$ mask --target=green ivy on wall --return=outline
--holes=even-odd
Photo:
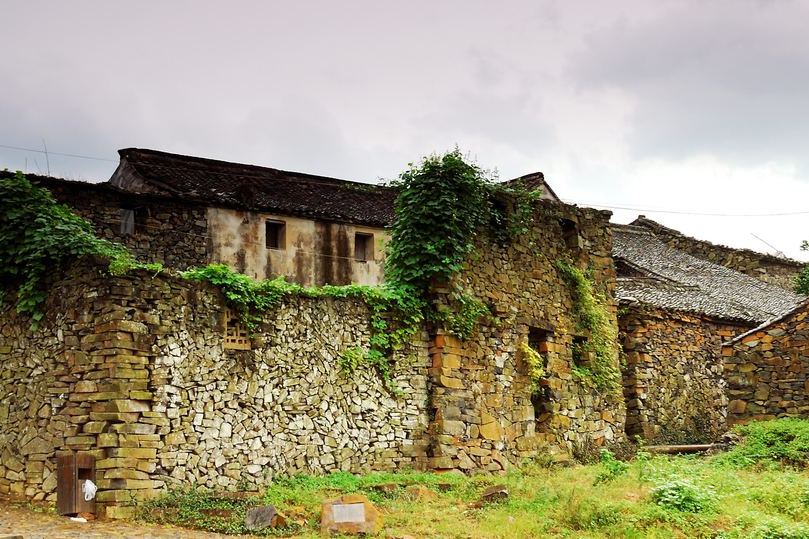
[[[555,266],[572,289],[579,330],[589,332],[589,338],[581,346],[580,353],[590,353],[592,358],[588,366],[576,366],[572,369],[577,378],[586,382],[591,382],[597,389],[613,394],[620,390],[620,373],[617,363],[617,330],[611,318],[605,298],[594,291],[593,282],[582,270],[567,262],[559,260]]]
[[[109,271],[113,274],[121,274],[132,269],[146,269],[158,273],[163,267],[159,264],[139,264],[125,247],[99,238],[94,234],[92,225],[71,211],[67,206],[57,203],[49,191],[32,184],[20,171],[12,177],[0,179],[0,282],[5,290],[16,290],[16,312],[31,315],[31,330],[36,330],[45,313],[41,307],[47,295],[44,285],[45,276],[59,269],[68,261],[82,256],[95,255],[109,259]]]

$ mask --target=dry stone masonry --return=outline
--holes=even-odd
[[[342,373],[336,360],[347,348],[367,346],[369,335],[368,307],[354,300],[293,300],[268,317],[250,351],[224,351],[225,307],[219,292],[201,284],[142,272],[115,278],[104,275],[102,263],[85,260],[75,265],[62,280],[54,280],[42,328],[34,334],[7,304],[0,315],[0,447],[0,493],[53,501],[56,487],[55,458],[60,451],[86,451],[96,459],[99,506],[111,517],[130,517],[134,501],[151,498],[172,484],[235,490],[267,483],[276,475],[426,467],[427,338],[421,334],[395,357],[394,382],[401,395],[393,397],[375,370],[362,366],[353,373]]]
[[[604,295],[614,316],[614,270],[610,255],[611,239],[607,225],[610,213],[542,201],[536,213],[537,222],[531,231],[507,245],[492,244],[478,250],[479,254],[456,278],[455,285],[489,304],[495,320],[484,320],[478,332],[465,343],[444,333],[437,335],[430,350],[431,358],[432,403],[435,419],[432,426],[432,468],[482,469],[496,471],[507,468],[508,462],[561,448],[560,457],[566,457],[580,445],[605,445],[623,439],[624,408],[620,394],[605,395],[573,376],[572,343],[579,334],[572,291],[555,266],[556,260],[569,260],[582,268],[591,268],[597,289]],[[546,373],[538,393],[532,391],[527,365],[519,349],[537,334],[543,337],[532,344],[544,357]]]
[[[619,324],[624,355],[623,377],[625,398],[627,403],[627,434],[641,435],[647,443],[697,443],[713,441],[726,430],[727,397],[720,347],[721,343],[750,328],[702,316],[635,304],[622,307]]]
[[[730,424],[743,423],[751,420],[770,419],[781,417],[809,417],[809,312],[807,304],[803,304],[785,315],[741,335],[723,346],[722,353],[727,380],[729,401],[728,420]]]

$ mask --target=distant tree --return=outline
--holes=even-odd
[[[807,264],[799,275],[795,281],[795,291],[800,294],[809,295],[809,264]],[[801,249],[805,251],[809,251],[809,241],[804,240],[801,245]]]

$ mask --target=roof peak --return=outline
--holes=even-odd
[[[177,164],[198,165],[202,167],[220,167],[224,169],[234,169],[232,173],[242,176],[249,176],[249,170],[259,175],[263,175],[267,173],[275,173],[287,176],[294,176],[297,181],[311,181],[321,183],[332,183],[338,185],[354,185],[360,187],[373,187],[381,189],[390,189],[390,187],[374,183],[363,182],[302,172],[285,170],[266,166],[195,156],[145,148],[130,147],[119,149],[118,153],[121,158],[130,162],[137,161],[139,157],[150,157],[172,161]],[[220,174],[228,172],[220,169]]]

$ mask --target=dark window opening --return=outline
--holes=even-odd
[[[146,218],[148,214],[148,210],[144,208],[120,208],[120,234],[123,235],[141,234],[145,232],[146,224]]]
[[[355,233],[354,254],[355,261],[364,262],[374,259],[373,242],[373,234],[359,233]]]
[[[129,235],[134,234],[135,230],[135,210],[124,208],[120,208],[120,235]]]
[[[566,245],[570,248],[581,248],[581,239],[579,233],[578,226],[576,222],[572,220],[564,218],[560,218],[559,221],[562,233],[562,237]]]
[[[574,365],[578,367],[587,367],[590,363],[590,352],[588,349],[588,340],[586,336],[574,336],[572,346],[572,360]]]
[[[552,333],[549,331],[541,328],[529,327],[528,344],[532,349],[541,354],[546,354],[548,351]]]
[[[267,220],[265,224],[265,244],[267,249],[275,249],[277,250],[285,248],[285,222],[278,220]]]

